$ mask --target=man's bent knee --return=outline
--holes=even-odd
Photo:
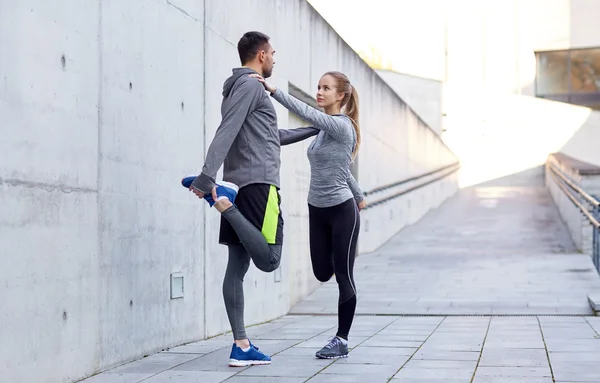
[[[274,271],[279,267],[280,263],[278,260],[277,262],[263,263],[265,264],[257,263],[255,262],[256,267],[261,271],[269,273]]]

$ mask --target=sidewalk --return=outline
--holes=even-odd
[[[113,370],[85,381],[87,383],[145,382],[150,383],[208,383],[225,381],[229,383],[312,382],[387,382],[393,377],[392,382],[436,383],[495,383],[552,383],[554,377],[556,382],[600,382],[600,317],[397,317],[357,316],[352,332],[353,349],[348,359],[335,362],[315,359],[314,354],[335,331],[336,318],[332,316],[288,316],[250,329],[250,336],[264,351],[273,355],[272,365],[237,369],[226,367],[232,340],[229,334],[220,337],[175,348]]]
[[[591,291],[600,289],[600,279],[589,256],[577,252],[547,190],[537,186],[522,187],[490,187],[461,190],[456,196],[412,226],[406,228],[376,252],[358,257],[355,267],[356,286],[359,291],[357,312],[384,314],[434,314],[457,315],[488,314],[593,314],[586,295]],[[336,313],[337,286],[332,280],[293,308],[290,313]]]
[[[404,230],[376,252],[358,258],[355,270],[359,298],[356,317],[350,335],[351,352],[348,359],[332,361],[314,359],[314,353],[335,333],[337,292],[335,281],[325,284],[307,299],[294,307],[288,316],[248,329],[249,335],[260,348],[274,357],[271,365],[237,369],[226,367],[232,340],[229,334],[175,348],[117,368],[89,379],[85,383],[171,382],[175,383],[202,382],[334,382],[505,383],[600,382],[600,317],[594,317],[586,298],[589,291],[600,290],[600,280],[589,257],[576,252],[546,190],[537,184],[523,187],[486,187],[464,190],[415,225]]]

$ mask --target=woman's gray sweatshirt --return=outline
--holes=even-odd
[[[345,115],[328,115],[298,100],[282,91],[278,88],[272,96],[287,109],[295,113],[305,120],[313,124],[320,132],[308,148],[307,154],[311,167],[311,177],[308,198],[308,203],[313,206],[321,208],[334,206],[342,203],[353,197],[359,203],[364,197],[356,181],[350,172],[349,167],[352,160],[352,153],[356,144],[356,133],[349,117]]]

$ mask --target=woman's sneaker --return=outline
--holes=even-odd
[[[248,351],[244,351],[234,343],[232,346],[232,350],[230,356],[229,366],[234,367],[244,367],[254,365],[266,365],[271,363],[271,357],[263,353],[256,347],[251,343]]]
[[[228,198],[231,203],[234,203],[236,197],[239,190],[238,186],[232,183],[224,181],[216,181],[218,201],[224,198]],[[189,189],[196,176],[192,175],[183,178],[181,182],[182,186]],[[208,202],[211,208],[215,203],[210,193],[204,196],[204,199]]]
[[[316,357],[322,359],[327,359],[344,358],[348,356],[348,348],[347,341],[345,341],[336,336],[331,338],[327,344],[320,350],[316,353]]]

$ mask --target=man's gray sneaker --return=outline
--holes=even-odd
[[[347,342],[345,345],[340,338],[336,336],[329,340],[329,341],[323,348],[316,353],[317,358],[325,359],[344,358],[348,356],[348,349]]]

